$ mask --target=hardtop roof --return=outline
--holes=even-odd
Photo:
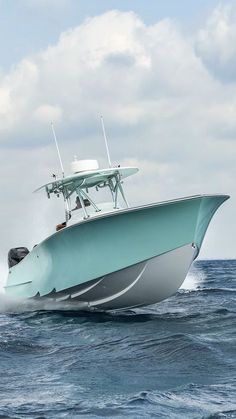
[[[77,188],[82,188],[84,189],[99,185],[119,175],[121,178],[125,178],[138,172],[139,169],[135,167],[113,167],[115,168],[100,169],[98,170],[86,171],[78,173],[62,178],[57,179],[44,185],[40,187],[33,192],[37,192],[44,189],[50,194],[57,191],[61,191],[66,188],[68,192],[75,190]]]

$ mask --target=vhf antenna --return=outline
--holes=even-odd
[[[106,149],[107,155],[109,166],[110,167],[112,167],[111,162],[109,150],[108,145],[105,129],[103,118],[103,116],[101,116],[101,121],[103,133]]]
[[[54,128],[53,122],[51,122],[51,126],[53,134],[53,135],[55,142],[58,155],[60,163],[62,174],[63,179],[65,176],[65,174],[63,166],[61,157],[60,152],[58,145],[56,134]]]

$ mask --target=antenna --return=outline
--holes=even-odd
[[[51,122],[51,126],[53,134],[53,135],[55,142],[58,155],[59,159],[62,172],[62,176],[64,179],[64,170],[61,158],[60,151],[59,149],[57,140],[56,135],[54,128],[53,122]]]
[[[106,149],[107,155],[109,166],[110,167],[112,167],[111,164],[110,154],[109,151],[107,139],[105,129],[103,118],[103,116],[101,116],[101,121],[103,133],[104,138],[105,142]]]

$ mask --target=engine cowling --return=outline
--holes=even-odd
[[[29,250],[25,247],[16,247],[18,248],[13,248],[9,250],[8,255],[8,265],[9,269],[14,266],[18,264],[19,262],[23,260],[25,256],[29,253]]]

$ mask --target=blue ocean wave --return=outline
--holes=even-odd
[[[112,313],[79,311],[67,304],[55,305],[45,303],[42,305],[32,302],[7,301],[2,295],[0,299],[0,418],[111,418],[166,418],[170,419],[195,418],[211,419],[216,418],[236,418],[236,280],[236,261],[196,261],[182,288],[172,297],[160,304],[140,309]]]

